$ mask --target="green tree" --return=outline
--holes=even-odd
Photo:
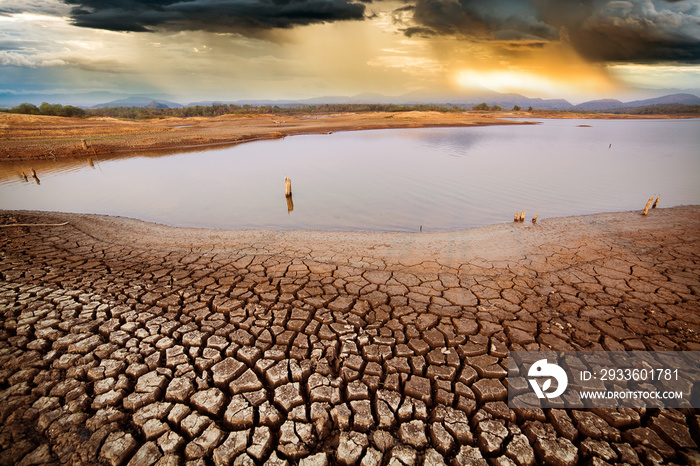
[[[76,117],[83,118],[86,114],[85,110],[81,108],[72,106],[70,105],[66,105],[61,108],[58,114],[59,116],[70,117]]]
[[[46,102],[43,102],[39,107],[39,109],[42,115],[52,115],[52,116],[57,114],[57,110],[60,110],[61,105],[52,105]]]
[[[521,107],[517,105],[516,104],[513,108],[513,111],[520,111],[521,109]]]
[[[487,103],[483,102],[483,103],[476,105],[472,107],[472,110],[480,111],[484,111],[489,110],[489,106]]]
[[[533,107],[531,105],[528,109],[529,112],[532,112],[533,111]]]
[[[495,111],[501,111],[502,109],[502,107],[501,106],[496,104],[497,105],[492,106],[490,110]]]
[[[30,103],[23,103],[9,110],[13,113],[28,114],[37,115],[41,114],[39,108],[34,105]]]

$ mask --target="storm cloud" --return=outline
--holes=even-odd
[[[403,30],[406,35],[447,35],[475,40],[525,42],[567,41],[584,57],[595,62],[649,62],[670,61],[692,63],[700,62],[700,3],[694,0],[585,0],[574,2],[555,0],[493,0],[488,2],[475,0],[415,0],[412,18]]]
[[[584,0],[572,1],[550,0],[404,0],[404,5],[394,11],[394,22],[406,36],[429,38],[439,36],[449,36],[478,41],[494,41],[508,48],[537,46],[556,41],[569,43],[582,57],[594,62],[665,62],[700,63],[700,2],[696,0]],[[317,23],[367,19],[366,4],[372,0],[62,0],[47,0],[51,10],[69,9],[68,15],[74,25],[87,28],[137,32],[198,30],[212,32],[229,32],[253,35],[272,29],[285,29]],[[7,0],[0,9],[0,14],[17,11],[23,3],[18,0]],[[41,1],[28,0],[24,3],[30,11],[40,10]],[[383,0],[374,0],[379,6]]]
[[[213,32],[232,32],[245,33],[251,31],[291,27],[318,23],[351,20],[363,20],[365,12],[365,4],[348,0],[115,0],[66,0],[67,4],[73,7],[70,13],[73,22],[76,26],[117,31],[129,31],[144,32],[162,29],[171,30],[199,30]]]
[[[672,61],[695,63],[700,62],[700,3],[688,1],[648,1],[611,1],[597,8],[593,13],[578,24],[573,24],[568,28],[572,44],[585,56],[596,61],[624,61],[647,62]]]
[[[551,40],[558,38],[557,29],[543,22],[536,8],[527,1],[499,0],[492,0],[488,2],[473,0],[416,0],[413,19],[417,26],[432,30],[436,34],[446,34],[457,35],[479,39],[515,40],[522,39],[526,40],[539,39]]]

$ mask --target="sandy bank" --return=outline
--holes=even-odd
[[[696,250],[700,235],[700,206],[684,206],[652,210],[646,218],[637,211],[544,219],[535,224],[511,222],[465,230],[423,233],[328,232],[318,231],[270,231],[258,230],[228,231],[169,227],[127,218],[93,215],[40,212],[31,213],[32,220],[41,223],[60,223],[65,222],[96,239],[109,243],[151,249],[234,251],[244,254],[258,254],[275,255],[357,266],[375,266],[422,271],[438,271],[443,269],[484,270],[524,266],[549,269],[565,267],[573,262],[584,262],[597,259],[613,258],[616,250],[634,254],[637,248],[652,248],[659,244],[695,244]]]
[[[218,117],[169,118],[146,120],[124,120],[102,117],[84,119],[0,113],[0,160],[55,158],[67,156],[88,156],[106,153],[163,150],[176,150],[217,145],[234,144],[256,140],[281,138],[290,135],[373,129],[528,124],[527,119],[541,118],[564,119],[625,119],[672,118],[663,116],[636,115],[582,114],[544,111],[530,112],[521,111],[445,113],[412,111],[391,113],[344,113],[340,114],[287,116],[273,115],[226,115]],[[503,118],[519,118],[515,122]]]
[[[321,118],[315,115],[286,116],[270,115],[226,115],[219,117],[170,118],[146,120],[119,120],[111,118],[92,118],[84,119],[8,114],[0,114],[0,160],[36,158],[49,158],[81,155],[86,156],[116,152],[173,149],[239,143],[263,139],[274,139],[296,134],[323,133],[340,131],[395,128],[498,125],[527,123],[499,119],[497,114],[485,114],[425,112],[402,112],[398,113],[349,113],[325,115]],[[81,143],[86,140],[87,148]]]

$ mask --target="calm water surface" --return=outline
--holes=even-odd
[[[149,155],[103,158],[67,160],[0,164],[0,208],[62,211],[126,216],[169,225],[231,229],[295,229],[404,231],[457,229],[510,221],[516,211],[526,210],[528,219],[538,213],[540,218],[641,209],[649,197],[661,193],[661,206],[700,204],[700,119],[686,120],[544,120],[538,125],[387,130],[296,136],[280,140],[255,142],[222,149],[166,155]],[[293,209],[290,213],[284,193],[284,175],[292,179]],[[26,182],[19,175],[32,169],[36,169],[40,185],[30,176]]]

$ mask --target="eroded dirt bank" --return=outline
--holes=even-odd
[[[375,129],[423,127],[447,127],[519,124],[528,124],[526,118],[587,118],[591,119],[664,118],[670,117],[597,114],[580,114],[561,112],[478,112],[450,113],[413,111],[409,112],[383,113],[379,112],[289,116],[273,115],[226,115],[218,117],[169,118],[145,120],[126,120],[98,117],[84,119],[0,113],[0,160],[86,156],[118,152],[161,150],[173,150],[227,144],[233,144],[262,139],[274,139],[296,134]],[[520,118],[516,122],[505,118]]]
[[[505,404],[507,350],[700,350],[700,206],[653,210],[646,218],[634,212],[545,220],[535,225],[511,223],[465,231],[416,234],[240,231],[235,232],[170,228],[121,218],[53,213],[0,212],[0,223],[34,223],[67,225],[0,228],[0,464],[82,463],[131,464],[231,464],[455,464],[533,465],[692,463],[699,461],[700,417],[698,410],[512,410]]]
[[[422,112],[334,114],[322,116],[231,115],[209,118],[202,117],[141,120],[121,120],[110,118],[91,118],[85,119],[7,114],[0,114],[0,159],[49,158],[73,155],[91,155],[115,152],[172,149],[238,143],[261,139],[271,139],[297,134],[355,130],[442,126],[472,126],[498,124],[523,124],[519,122],[503,120],[487,114],[478,115],[458,113]]]

